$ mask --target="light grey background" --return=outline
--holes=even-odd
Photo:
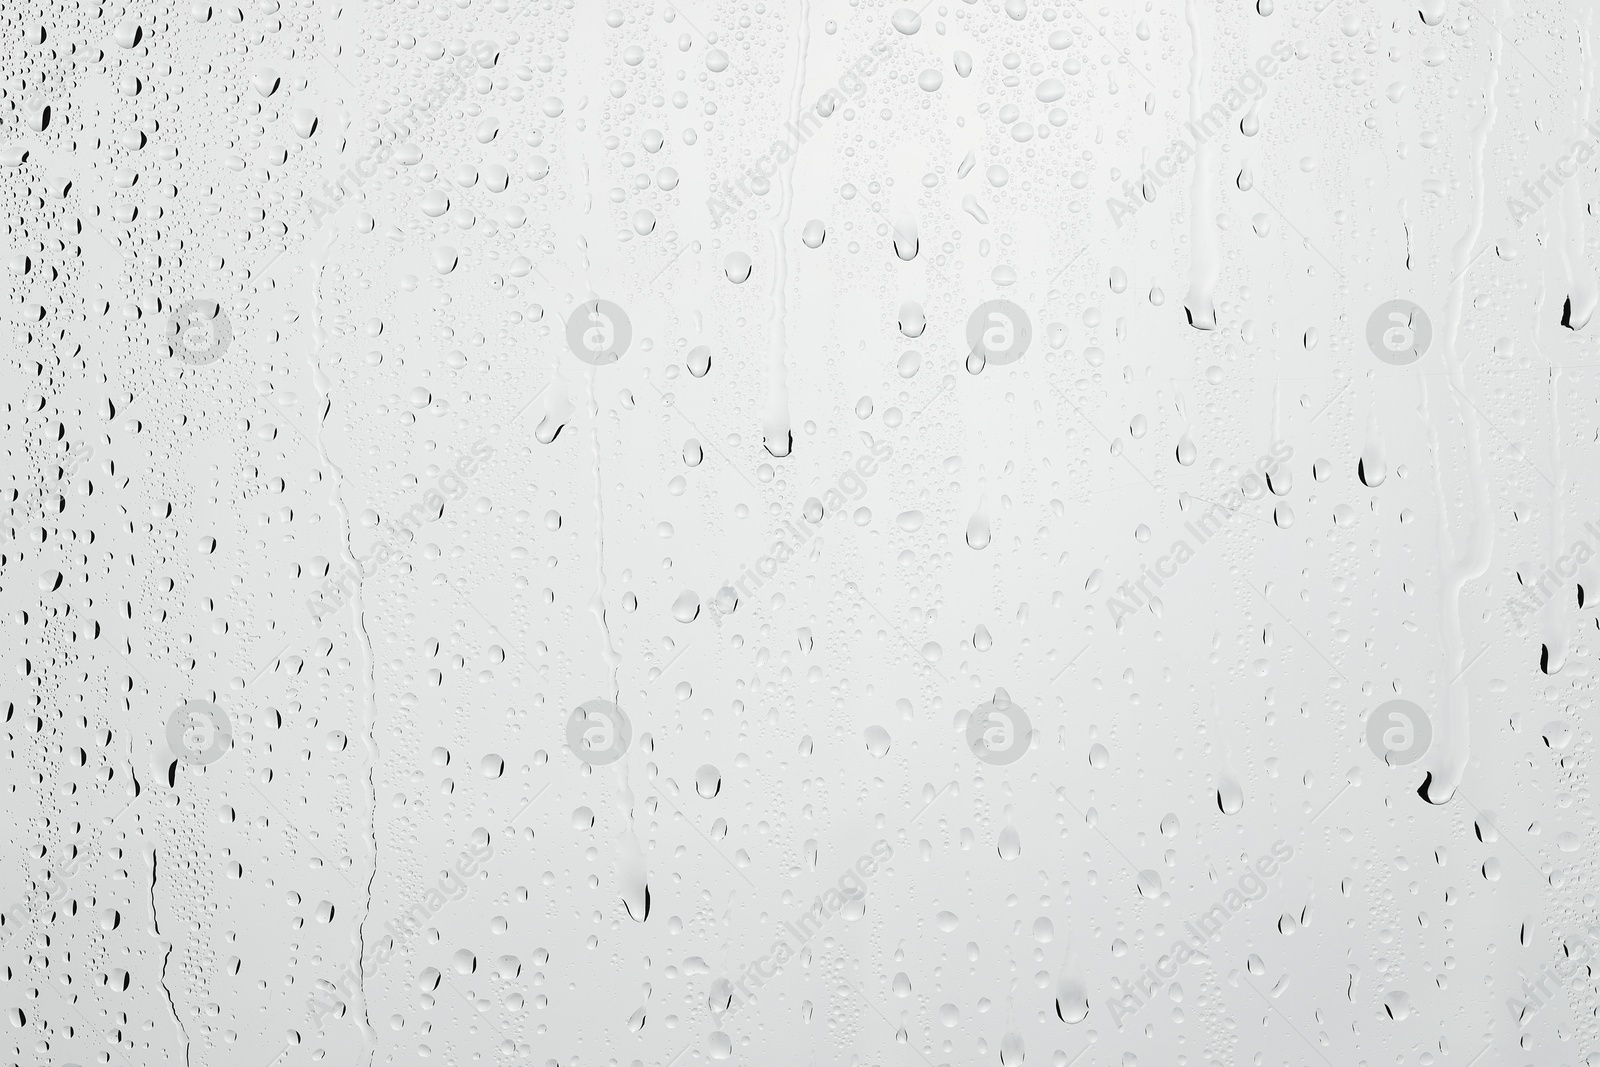
[[[1600,503],[1596,488],[1595,8],[1585,4],[1295,2],[723,2],[625,5],[499,1],[63,6],[28,1],[8,10],[0,153],[7,222],[5,656],[0,956],[7,1064],[921,1064],[1579,1064],[1595,1062],[1595,814],[1588,771]],[[974,350],[999,299],[1026,315],[1027,350]],[[1373,349],[1368,320],[1395,300],[1420,351]],[[572,719],[589,701],[613,701],[623,720]]]

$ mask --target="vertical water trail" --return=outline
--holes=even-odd
[[[1506,44],[1496,30],[1493,59],[1484,85],[1484,114],[1472,134],[1473,210],[1469,223],[1452,251],[1453,279],[1447,294],[1439,348],[1447,385],[1441,389],[1436,375],[1422,373],[1423,417],[1434,462],[1434,485],[1438,503],[1441,568],[1438,606],[1443,660],[1435,741],[1425,760],[1429,769],[1418,794],[1431,803],[1447,803],[1460,784],[1470,755],[1470,692],[1464,669],[1466,656],[1461,609],[1462,593],[1467,583],[1482,575],[1489,565],[1494,535],[1492,509],[1482,463],[1481,432],[1475,407],[1466,401],[1465,358],[1460,349],[1461,320],[1466,299],[1467,270],[1483,228],[1488,186],[1485,171],[1486,147],[1498,115],[1496,97]],[[1436,393],[1449,396],[1465,430],[1466,492],[1469,498],[1468,533],[1459,551],[1443,476],[1445,460],[1434,413]],[[1510,18],[1502,1],[1500,18]]]
[[[1279,441],[1284,439],[1282,421],[1282,379],[1275,376],[1272,389],[1271,402],[1269,439],[1267,443],[1268,453]]]
[[[1055,1013],[1062,1022],[1073,1025],[1086,1019],[1090,1011],[1090,1003],[1084,970],[1078,961],[1075,949],[1074,935],[1069,932],[1063,937],[1062,960],[1056,976]]]
[[[1582,180],[1585,168],[1580,165],[1562,187],[1559,203],[1555,205],[1551,225],[1560,225],[1559,243],[1568,278],[1568,293],[1561,322],[1575,331],[1581,331],[1587,326],[1600,300],[1600,284],[1585,255],[1586,207],[1582,192]],[[1580,27],[1577,36],[1583,73],[1582,87],[1569,104],[1573,111],[1573,127],[1569,143],[1588,143],[1595,136],[1586,125],[1593,94],[1593,50],[1590,38],[1590,24]],[[1592,7],[1586,14],[1592,19]]]
[[[599,410],[595,392],[596,368],[590,368],[586,376],[588,395],[588,411],[591,422],[591,469],[594,477],[595,549],[595,586],[590,601],[590,609],[596,620],[600,631],[602,654],[608,666],[611,701],[620,703],[620,674],[621,658],[614,645],[609,627],[605,599],[606,582],[605,557],[605,516],[602,486],[601,446],[598,432]]]
[[[1560,368],[1554,365],[1547,374],[1551,425],[1551,457],[1554,480],[1548,487],[1548,519],[1545,525],[1545,566],[1535,566],[1530,577],[1536,590],[1544,575],[1557,573],[1554,564],[1563,551],[1565,518],[1563,502],[1566,482],[1563,468],[1559,396]],[[1564,621],[1571,588],[1563,581],[1540,607],[1538,617],[1542,645],[1541,668],[1548,675],[1559,673],[1565,663],[1568,643]],[[1532,334],[1532,347],[1537,362],[1544,362],[1544,348],[1541,337],[1549,292],[1549,274],[1541,269],[1539,290],[1534,308],[1535,324]]]
[[[1210,140],[1198,138],[1191,182],[1190,228],[1191,257],[1188,292],[1185,299],[1185,308],[1190,326],[1207,331],[1215,329],[1214,291],[1220,267],[1215,229],[1212,191],[1210,185],[1215,165],[1215,149]],[[1206,55],[1196,0],[1185,0],[1185,16],[1191,39],[1191,64],[1189,84],[1189,113],[1191,130],[1198,130],[1202,114],[1202,84],[1205,74]]]
[[[1560,409],[1565,376],[1561,365],[1552,366],[1547,384],[1550,391],[1553,481],[1550,546],[1551,568],[1562,550],[1569,518],[1564,509],[1568,480]],[[1564,253],[1568,255],[1569,313],[1579,308],[1577,283],[1571,279],[1580,270],[1592,287],[1594,278],[1581,254],[1586,217],[1582,187],[1584,170],[1580,168],[1563,191],[1560,220],[1565,229]],[[1590,4],[1577,31],[1581,87],[1572,100],[1574,138],[1586,141],[1591,135],[1584,127],[1592,103],[1600,62],[1592,43],[1596,9]],[[1551,918],[1583,928],[1593,919],[1592,898],[1572,879],[1552,884]],[[1591,561],[1579,566],[1575,575],[1565,580],[1555,599],[1566,604],[1555,616],[1562,621],[1576,601],[1574,582],[1583,588],[1587,598],[1594,595],[1595,564]],[[1576,1018],[1593,1012],[1589,990],[1580,986],[1567,990],[1566,1002]],[[1574,767],[1572,787],[1583,795],[1592,794],[1592,783],[1586,767]],[[1574,530],[1585,543],[1590,541],[1584,514],[1571,517]],[[1571,630],[1564,623],[1556,632],[1563,657],[1567,651]],[[1592,844],[1596,832],[1592,816],[1583,835]],[[1553,633],[1547,628],[1546,641],[1550,649],[1549,662],[1556,662],[1556,645],[1548,643]],[[1535,332],[1550,330],[1550,324],[1540,313]],[[1560,330],[1552,330],[1553,336],[1565,340]]]
[[[585,377],[587,396],[586,410],[590,421],[590,462],[594,483],[594,516],[595,584],[588,606],[599,628],[602,655],[606,662],[609,676],[610,700],[620,705],[620,674],[621,658],[613,642],[606,610],[605,595],[607,584],[605,565],[605,516],[603,494],[602,452],[599,431],[599,408],[596,391],[597,367],[590,366]],[[592,215],[594,202],[591,192],[592,170],[589,158],[589,138],[580,138],[580,183],[584,194],[582,214],[586,220]],[[595,300],[597,295],[593,288],[590,246],[581,224],[575,237],[588,300]],[[584,35],[589,39],[578,42],[600,47],[589,20],[581,20],[588,29]],[[589,101],[587,95],[581,99],[578,111],[586,111]],[[599,136],[600,128],[597,124],[591,136]],[[631,819],[631,795],[628,815]]]
[[[353,520],[342,493],[346,476],[329,451],[323,434],[331,408],[332,383],[321,364],[321,352],[330,335],[322,323],[322,276],[339,235],[337,229],[329,228],[326,241],[312,241],[310,251],[310,344],[307,354],[314,385],[322,402],[313,439],[322,463],[333,475],[332,496],[340,517],[341,548],[346,565],[355,572],[354,591],[350,599],[362,662],[362,728],[359,733],[365,750],[367,798],[369,806],[368,844],[373,857],[361,913],[355,925],[355,961],[351,969],[357,977],[355,996],[359,1010],[356,1016],[368,1065],[372,1064],[378,1048],[368,1015],[363,964],[366,921],[371,913],[372,889],[377,873],[376,798],[375,769],[378,758],[374,669],[370,635],[366,626],[362,567],[353,549]]]
[[[175,943],[172,939],[164,938],[161,932],[156,894],[158,851],[153,845],[144,849],[150,877],[149,888],[149,899],[151,915],[151,931],[163,947],[160,982],[173,1021],[183,1042],[185,1067],[191,1063],[192,1038],[178,1011],[168,983],[168,970]]]
[[[799,147],[780,165],[779,204],[768,222],[773,244],[773,262],[769,306],[769,356],[767,404],[763,420],[763,440],[767,451],[776,458],[788,457],[793,446],[787,379],[787,227],[792,213],[794,173]],[[787,110],[789,129],[801,129],[802,98],[809,41],[809,0],[802,0],[798,16],[797,47],[791,78]]]
[[[609,627],[605,601],[607,582],[605,566],[605,516],[603,492],[602,452],[599,431],[599,408],[595,384],[600,369],[590,365],[585,376],[587,395],[587,412],[590,422],[590,445],[591,469],[594,481],[595,549],[595,586],[588,604],[600,630],[602,654],[608,666],[611,700],[620,704],[620,674],[621,658],[615,647]],[[591,269],[587,242],[580,237],[579,244],[586,280]],[[594,299],[592,288],[589,299]]]
[[[599,628],[602,655],[606,662],[609,676],[610,700],[620,705],[620,658],[611,636],[605,601],[606,582],[605,559],[605,517],[603,495],[602,453],[599,432],[599,409],[596,391],[597,367],[590,366],[585,377],[587,396],[586,410],[590,421],[590,462],[594,483],[594,516],[595,584],[588,606]],[[592,176],[588,137],[579,138],[580,187],[583,193],[583,214],[585,221],[593,215]],[[592,265],[589,244],[581,223],[576,238],[588,300],[597,299],[592,280]],[[579,20],[586,29],[578,43],[601,47],[590,20]],[[584,95],[579,105],[579,112],[587,110],[589,99]],[[601,128],[597,125],[590,135],[598,136]],[[631,794],[628,814],[631,820]]]
[[[1595,304],[1595,277],[1583,255],[1586,213],[1582,193],[1582,168],[1564,186],[1558,208],[1550,223],[1563,229],[1559,242],[1568,283],[1568,294],[1563,323],[1579,330],[1587,323]],[[1566,525],[1565,504],[1567,484],[1560,413],[1560,399],[1563,374],[1560,364],[1551,365],[1547,382],[1550,403],[1552,484],[1550,488],[1550,512],[1547,535],[1547,567],[1554,573],[1557,558],[1562,555]],[[1557,674],[1564,666],[1570,641],[1565,619],[1574,598],[1571,583],[1565,583],[1541,607],[1544,651],[1541,664],[1546,674]],[[1584,75],[1582,87],[1570,104],[1573,114],[1573,142],[1586,140],[1584,123],[1593,95],[1592,50],[1588,25],[1579,29],[1578,42]],[[1535,314],[1534,345],[1537,362],[1544,363],[1542,336],[1547,327],[1545,311],[1549,282],[1542,272],[1538,307]]]
[[[1211,688],[1210,714],[1207,716],[1215,732],[1218,750],[1216,756],[1218,768],[1215,800],[1222,814],[1235,815],[1244,807],[1245,797],[1242,781],[1235,769],[1235,762],[1224,726],[1214,684]]]
[[[606,604],[605,527],[602,453],[596,385],[601,368],[590,365],[585,376],[587,396],[586,409],[590,425],[590,461],[594,487],[594,519],[595,585],[588,605],[599,629],[601,652],[608,669],[610,700],[620,708],[620,671],[622,658],[613,641]],[[620,899],[633,921],[645,922],[649,908],[646,860],[635,829],[635,796],[631,788],[627,754],[611,766],[614,780],[613,804],[621,818],[622,827],[616,838],[617,850],[613,868]],[[589,241],[581,231],[576,238],[589,299],[595,299]],[[581,166],[584,192],[584,217],[592,215],[593,197],[589,194],[591,175],[586,139]],[[620,709],[624,716],[629,714],[626,708]]]

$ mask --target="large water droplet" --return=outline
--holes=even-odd
[[[1229,775],[1223,775],[1219,782],[1216,793],[1216,798],[1219,809],[1222,813],[1229,815],[1236,815],[1241,811],[1244,805],[1244,795],[1241,785]]]
[[[982,550],[988,547],[991,539],[991,532],[989,519],[983,504],[981,502],[978,508],[969,519],[966,532],[966,543],[975,550]]]
[[[750,255],[741,251],[729,252],[724,261],[724,268],[726,277],[735,284],[741,284],[750,278],[753,269],[753,265]]]
[[[679,623],[691,623],[698,617],[701,605],[698,595],[690,590],[684,590],[673,602],[671,610],[673,616]]]

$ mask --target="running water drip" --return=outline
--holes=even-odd
[[[989,517],[987,511],[987,494],[985,489],[980,495],[979,503],[969,519],[966,531],[966,542],[970,548],[980,551],[988,547],[991,539],[991,530]]]
[[[1089,1016],[1090,1006],[1086,982],[1082,971],[1076,960],[1071,936],[1066,939],[1061,963],[1058,972],[1054,1005],[1057,1018],[1071,1026],[1082,1022]]]
[[[1022,844],[1019,832],[1014,825],[1014,816],[1013,805],[1007,804],[1004,810],[1004,815],[1006,822],[999,835],[996,844],[996,850],[1001,859],[1008,861],[1013,861],[1019,858],[1022,852]]]
[[[570,387],[563,368],[563,361],[559,356],[552,361],[552,376],[550,384],[542,393],[539,399],[543,412],[534,428],[535,441],[547,445],[554,443],[576,410],[571,400]]]
[[[609,670],[610,700],[620,703],[620,670],[622,659],[613,642],[606,603],[607,579],[605,565],[605,518],[601,445],[599,431],[599,409],[595,389],[599,368],[589,367],[586,374],[590,426],[591,464],[594,479],[595,551],[595,587],[589,606],[599,628],[601,652]],[[616,784],[616,804],[624,824],[618,838],[615,874],[619,896],[630,918],[642,924],[648,917],[651,905],[646,861],[635,830],[635,799],[629,780],[629,758],[625,755],[612,768]],[[585,244],[584,257],[587,269],[587,248]]]
[[[1214,687],[1213,686],[1209,718],[1216,736],[1218,767],[1215,798],[1218,809],[1225,815],[1237,815],[1242,811],[1245,803],[1245,796],[1242,784],[1236,773],[1226,732],[1223,725]]]
[[[1575,330],[1584,329],[1597,303],[1595,275],[1582,252],[1586,230],[1581,178],[1575,178],[1564,186],[1557,216],[1562,232],[1560,245],[1568,282],[1568,297],[1561,324]],[[1550,420],[1552,478],[1547,535],[1547,566],[1553,567],[1564,552],[1568,482],[1564,458],[1563,425],[1561,416],[1562,366],[1555,362],[1548,373],[1547,385]],[[1566,621],[1576,598],[1572,580],[1564,580],[1558,594],[1545,602],[1540,613],[1543,635],[1540,659],[1540,670],[1547,675],[1559,674],[1566,662],[1570,643]],[[1593,94],[1593,61],[1589,26],[1585,25],[1578,35],[1584,70],[1583,86],[1571,103],[1574,140],[1585,137],[1583,126]],[[1546,320],[1544,313],[1548,290],[1548,274],[1541,272],[1539,303],[1534,315],[1533,344],[1540,363],[1544,362],[1542,338]]]
[[[1442,389],[1433,373],[1420,375],[1424,400],[1422,413],[1430,448],[1439,521],[1439,554],[1444,563],[1439,577],[1438,612],[1443,655],[1438,722],[1431,749],[1422,759],[1427,768],[1417,794],[1431,804],[1444,804],[1453,797],[1462,780],[1470,755],[1470,698],[1463,631],[1462,594],[1467,584],[1482,575],[1490,565],[1494,538],[1493,504],[1484,471],[1477,406],[1467,400],[1469,386],[1464,373],[1466,359],[1459,344],[1466,301],[1466,273],[1483,230],[1486,200],[1492,187],[1484,169],[1488,143],[1498,115],[1496,96],[1508,41],[1495,30],[1493,56],[1483,93],[1484,114],[1472,133],[1472,216],[1453,250],[1453,280],[1448,294],[1439,351],[1449,385]],[[1456,416],[1464,427],[1465,487],[1470,524],[1460,551],[1451,508],[1455,493],[1443,484],[1448,457],[1440,439],[1440,426],[1455,424],[1435,411],[1436,399],[1450,398]],[[1504,1],[1499,5],[1501,19],[1511,18]]]
[[[920,248],[920,241],[916,219],[907,213],[897,213],[892,223],[892,245],[897,257],[904,262],[910,262],[915,259]]]
[[[157,873],[158,851],[154,846],[146,846],[143,851],[149,874],[150,933],[157,939],[162,949],[160,983],[168,1009],[183,1045],[185,1067],[191,1063],[192,1039],[179,1013],[170,988],[168,977],[175,942],[162,934],[156,897],[158,877]]]
[[[1013,992],[1007,996],[1007,1030],[1002,1038],[999,1055],[1001,1067],[1021,1067],[1026,1057],[1025,1041],[1018,1027],[1016,1019],[1014,996],[1015,979],[1012,981]],[[1016,965],[1012,960],[1013,971]]]
[[[358,1011],[356,1018],[361,1033],[366,1062],[371,1066],[377,1053],[377,1041],[368,1016],[364,965],[365,925],[372,912],[373,885],[377,876],[377,811],[375,771],[379,756],[376,734],[376,698],[373,653],[365,610],[363,568],[355,553],[353,543],[353,520],[344,496],[346,478],[343,469],[333,460],[324,436],[332,404],[330,380],[322,364],[322,350],[329,340],[329,333],[322,323],[322,278],[339,235],[338,229],[328,228],[326,240],[312,242],[310,250],[310,344],[306,355],[321,402],[313,441],[323,466],[332,474],[331,493],[340,518],[341,546],[345,564],[356,574],[350,602],[362,663],[362,728],[360,734],[366,758],[365,775],[368,807],[367,845],[370,851],[372,866],[363,891],[363,906],[352,933],[354,962],[350,969],[357,977],[354,997]]]
[[[793,203],[794,172],[798,153],[790,153],[782,165],[778,207],[769,219],[774,256],[769,303],[769,323],[770,341],[767,402],[763,423],[763,441],[766,451],[775,458],[787,458],[791,453],[793,442],[787,376],[787,341],[788,229]],[[788,111],[791,129],[799,128],[810,34],[809,25],[809,0],[803,0],[798,16],[797,49],[791,75]]]
[[[1190,214],[1191,258],[1188,293],[1185,298],[1185,309],[1189,324],[1198,330],[1209,331],[1216,329],[1214,295],[1220,268],[1211,182],[1213,178],[1216,150],[1214,143],[1208,139],[1199,141],[1193,165]],[[1191,39],[1191,61],[1189,85],[1189,118],[1193,127],[1198,128],[1203,112],[1202,87],[1207,59],[1200,21],[1201,16],[1196,0],[1185,0],[1185,16]]]
[[[1558,242],[1568,281],[1568,292],[1559,324],[1573,331],[1583,331],[1589,323],[1600,300],[1600,284],[1585,252],[1586,221],[1588,213],[1584,198],[1583,181],[1581,172],[1562,187],[1559,201],[1546,216],[1556,215],[1561,231]],[[1592,86],[1586,84],[1573,103],[1574,119],[1572,134],[1573,144],[1592,141],[1600,127],[1587,118]],[[1581,48],[1586,55],[1591,50],[1586,33],[1580,30],[1578,37]]]
[[[1184,426],[1174,450],[1176,460],[1180,466],[1193,466],[1197,458],[1197,447],[1192,436],[1192,424],[1187,413],[1186,404],[1181,393],[1175,393],[1175,406]]]
[[[614,645],[610,631],[605,598],[607,583],[605,564],[605,516],[602,479],[601,448],[599,433],[599,410],[595,395],[596,367],[587,370],[588,410],[591,426],[591,467],[594,481],[595,553],[595,587],[589,602],[590,611],[597,623],[601,636],[600,649],[608,667],[610,687],[610,700],[620,703],[620,675],[621,657]]]
[[[1543,675],[1559,674],[1566,663],[1569,643],[1566,622],[1573,599],[1571,579],[1556,572],[1557,559],[1564,555],[1566,477],[1563,462],[1559,392],[1561,381],[1561,367],[1553,366],[1547,373],[1547,386],[1551,431],[1551,456],[1554,479],[1548,487],[1548,519],[1545,530],[1545,567],[1535,569],[1534,586],[1551,575],[1558,584],[1553,593],[1545,598],[1538,612],[1541,641],[1538,666]],[[1533,350],[1540,363],[1545,361],[1541,336],[1549,290],[1548,271],[1541,271],[1541,282],[1534,308]]]
[[[1388,464],[1376,409],[1369,411],[1366,431],[1357,464],[1357,476],[1361,484],[1369,488],[1377,488],[1383,484],[1388,474]]]
[[[635,797],[629,781],[628,760],[626,756],[612,767],[616,782],[616,805],[625,822],[617,843],[616,876],[619,896],[628,915],[634,922],[643,923],[648,919],[652,904],[646,861],[635,828]]]

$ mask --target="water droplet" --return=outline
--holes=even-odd
[[[740,284],[748,280],[752,272],[753,264],[750,256],[742,251],[730,252],[725,258],[724,263],[725,276],[733,283]]]
[[[1224,775],[1220,778],[1216,793],[1216,799],[1220,812],[1229,815],[1236,815],[1241,811],[1244,805],[1244,793],[1239,783],[1230,776]]]
[[[701,604],[698,596],[692,590],[684,590],[674,601],[671,608],[672,616],[680,623],[691,623],[697,618],[700,611]]]
[[[894,12],[891,17],[891,23],[898,32],[908,36],[916,34],[920,30],[922,22],[920,14],[916,10],[906,7],[902,7]]]
[[[907,262],[913,260],[917,254],[920,246],[915,220],[903,215],[893,224],[893,247],[898,258]]]
[[[1022,846],[1019,833],[1015,827],[1008,824],[1001,831],[997,838],[996,849],[1001,859],[1008,861],[1013,861],[1019,858],[1022,852]]]
[[[1197,448],[1187,428],[1180,437],[1175,451],[1177,462],[1182,466],[1193,466],[1197,457]]]
[[[913,301],[906,301],[901,305],[898,315],[898,325],[902,334],[909,338],[915,338],[921,336],[927,325],[926,317],[921,306]]]
[[[991,537],[990,523],[984,505],[981,501],[979,506],[969,519],[966,532],[966,543],[975,550],[982,550],[988,547]]]

